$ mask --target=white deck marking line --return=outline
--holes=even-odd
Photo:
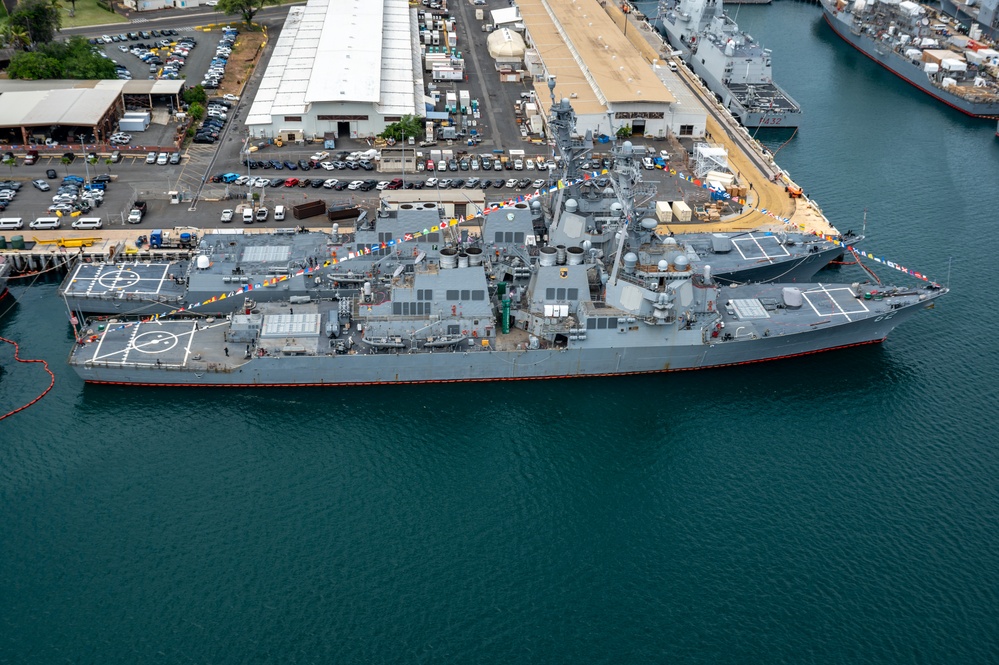
[[[105,338],[111,329],[105,328],[104,332],[99,337],[96,350],[95,349],[91,359],[93,361],[99,360],[101,356],[100,354],[103,342]]]
[[[852,322],[850,314],[846,312],[834,298],[831,291],[824,285],[819,283],[819,289],[812,290],[808,291],[803,294],[815,313],[819,316],[830,316],[841,315],[845,317],[847,321]],[[818,292],[824,293],[833,304],[840,312],[819,312],[808,296],[809,293],[816,293]],[[836,288],[835,291],[849,290],[848,289]]]
[[[99,347],[93,356],[93,360],[104,360],[123,353],[127,351],[127,347],[121,350],[111,352],[105,355],[100,354],[100,347],[107,335],[114,330],[116,330],[120,327],[131,327],[131,325],[139,325],[137,324],[116,324],[113,326],[109,326],[105,328],[104,335],[101,335]]]
[[[155,293],[159,295],[162,290],[171,264],[163,264],[163,269],[162,273],[159,278]]]
[[[138,323],[133,326],[132,334],[130,336],[124,351],[124,354],[121,362],[123,363],[127,362],[130,351],[134,348],[134,341],[137,335],[142,324]]]
[[[180,365],[182,367],[186,367],[188,359],[195,332],[195,326],[199,325],[196,321],[192,323],[192,329],[187,333],[188,337],[188,341],[185,350],[184,356],[182,361]]]

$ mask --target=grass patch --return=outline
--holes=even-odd
[[[67,2],[61,2],[62,14],[62,28],[80,27],[116,23],[127,23],[128,19],[120,14],[108,12],[97,5],[96,0],[78,0],[76,3],[75,16],[70,17],[71,4]]]

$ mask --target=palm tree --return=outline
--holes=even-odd
[[[0,34],[5,42],[11,47],[16,49],[25,50],[30,44],[30,36],[26,30],[19,26],[10,24],[9,19],[0,29]]]
[[[71,160],[67,157],[63,157],[61,160],[64,166],[66,166],[66,173],[68,176],[68,167],[70,163],[71,165]]]

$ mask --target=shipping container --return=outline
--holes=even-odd
[[[672,204],[672,210],[674,218],[679,222],[691,222],[691,208],[683,201],[674,201]]]
[[[295,219],[304,219],[324,214],[326,211],[326,205],[324,201],[320,200],[316,200],[292,206],[292,213]]]
[[[330,207],[326,212],[329,221],[334,221],[346,219],[357,219],[361,211],[356,205],[346,204],[339,204]]]
[[[672,210],[670,202],[666,201],[656,201],[656,215],[659,222],[668,223],[672,221]]]

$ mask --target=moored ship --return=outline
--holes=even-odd
[[[821,0],[824,18],[834,32],[865,55],[912,85],[951,107],[971,116],[989,118],[999,117],[999,51],[963,36],[948,34],[947,25],[939,22],[935,12],[920,4],[906,0]]]
[[[789,94],[772,80],[772,51],[764,48],[749,35],[739,30],[737,23],[723,11],[722,2],[715,0],[661,0],[659,12],[659,24],[673,47],[679,51],[680,56],[726,108],[746,127],[796,127],[800,124],[801,108]]]
[[[306,296],[256,302],[250,289],[233,294],[241,309],[224,316],[191,316],[193,309],[165,319],[89,321],[79,334],[68,362],[86,382],[173,386],[293,386],[563,378],[711,368],[778,359],[883,341],[895,326],[931,304],[947,290],[935,284],[913,287],[850,284],[720,283],[709,264],[692,265],[687,251],[668,237],[660,238],[663,251],[651,251],[657,233],[632,206],[638,159],[627,141],[618,152],[611,178],[620,207],[601,217],[600,236],[578,237],[570,246],[546,244],[524,253],[466,247],[457,220],[443,219],[424,231],[438,235],[441,248],[434,259],[416,247],[424,230],[387,240],[383,260],[397,265],[386,278],[366,280],[355,294],[329,298]],[[551,190],[555,200],[545,234],[578,224],[562,194],[573,191],[574,184]],[[504,219],[513,224],[504,208],[490,213],[483,234],[503,233]],[[571,124],[572,110],[568,99],[553,105],[554,124],[563,128]],[[319,266],[306,266],[295,273],[308,279]],[[576,161],[570,154],[568,172]]]

